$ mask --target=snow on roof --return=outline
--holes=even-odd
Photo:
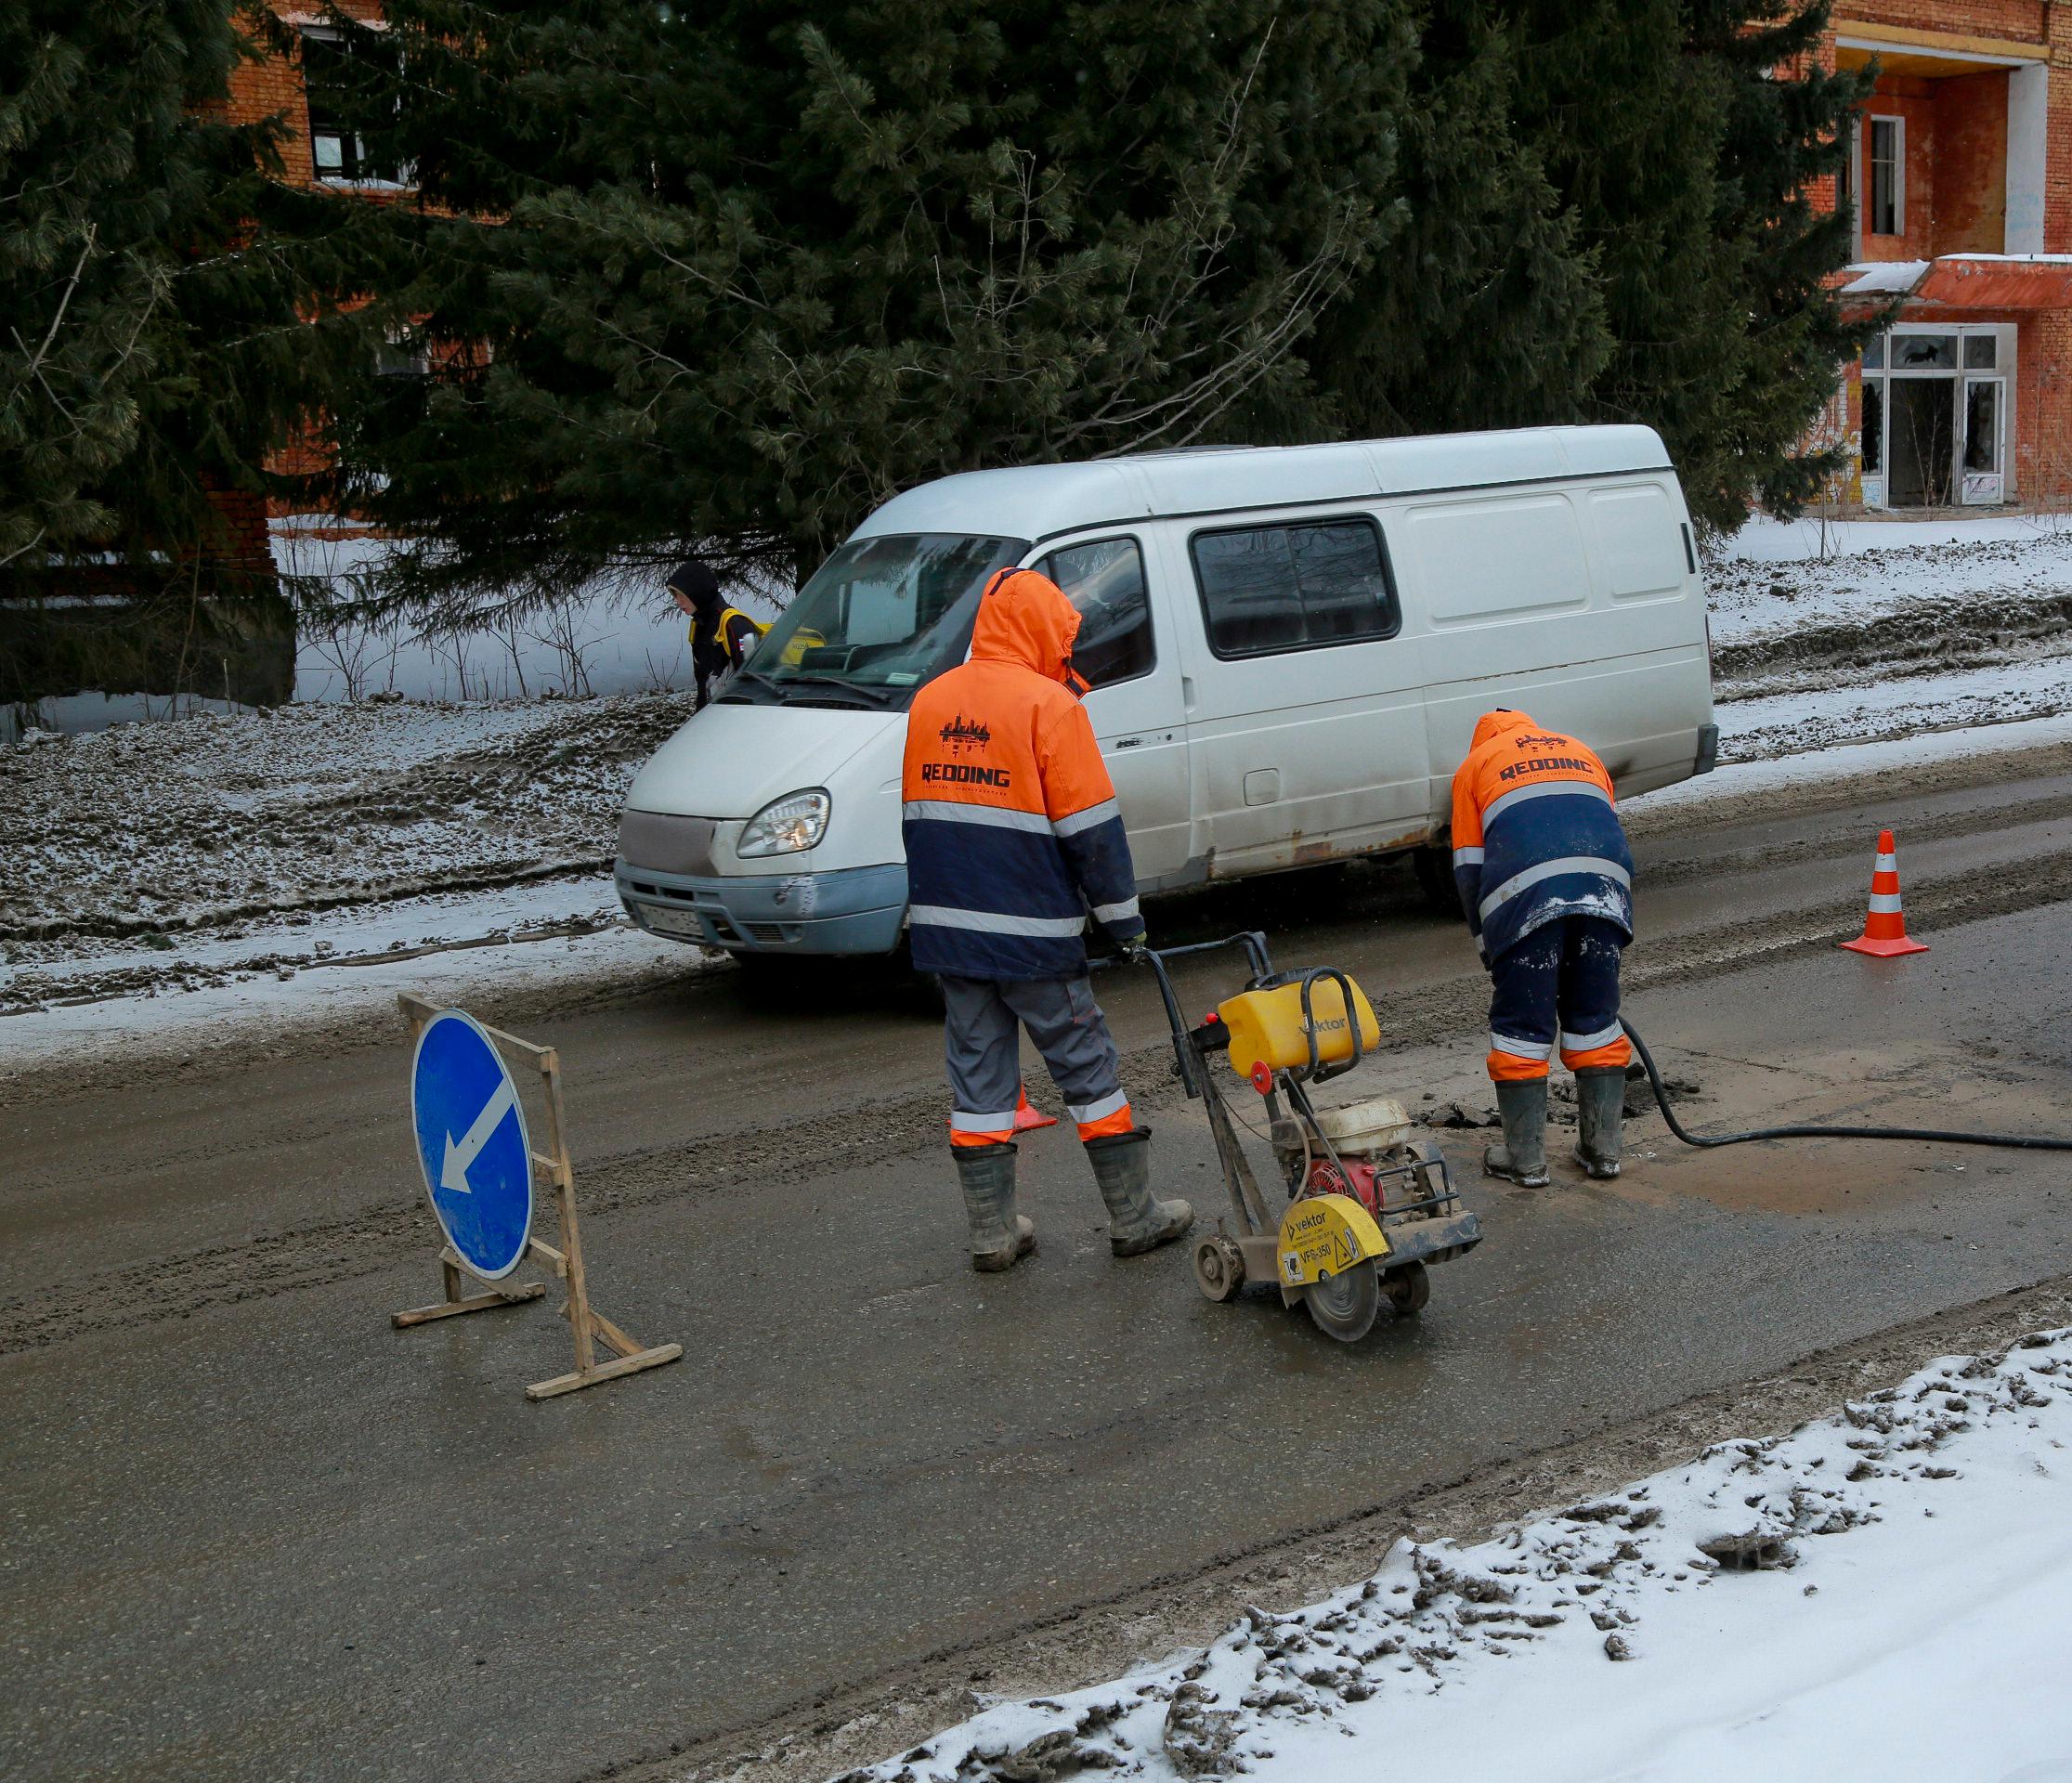
[[[1524,429],[1287,447],[1155,453],[1090,462],[985,470],[940,478],[900,494],[864,521],[854,536],[947,532],[1040,540],[1080,527],[1149,517],[1371,499],[1382,495],[1673,468],[1660,436],[1645,425]]]
[[[1844,269],[1852,278],[1841,290],[1844,295],[1905,293],[1910,292],[1927,271],[1930,264],[1927,260],[1854,264]]]

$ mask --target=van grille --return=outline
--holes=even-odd
[[[629,810],[622,813],[619,836],[619,856],[627,866],[655,873],[695,877],[713,875],[712,849],[717,819]]]

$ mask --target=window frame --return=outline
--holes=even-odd
[[[1025,566],[1053,581],[1062,593],[1066,592],[1041,566],[1061,552],[1116,542],[1129,542],[1137,555],[1144,593],[1144,614],[1151,644],[1151,659],[1143,669],[1121,678],[1090,683],[1088,696],[1108,688],[1124,686],[1155,673],[1159,660],[1159,637],[1151,589],[1150,557],[1141,536],[1129,531],[1098,533],[1091,536],[1042,543],[1035,561]]]
[[[1864,235],[1891,240],[1902,239],[1907,231],[1906,208],[1906,120],[1903,115],[1870,113],[1868,119],[1870,129],[1870,152],[1864,207]],[[1879,228],[1877,131],[1882,124],[1893,127],[1892,183],[1891,204],[1893,227],[1890,230]]]
[[[1388,642],[1401,635],[1403,622],[1402,606],[1387,535],[1377,516],[1369,511],[1283,516],[1267,522],[1230,522],[1195,528],[1187,535],[1187,556],[1195,585],[1205,645],[1216,659],[1227,662],[1249,662],[1265,658]],[[1349,524],[1364,525],[1375,538],[1387,598],[1388,627],[1384,631],[1355,637],[1307,641],[1259,649],[1228,651],[1218,646],[1214,619],[1196,547],[1204,537]],[[1302,593],[1298,583],[1296,591],[1298,603]]]
[[[309,144],[312,179],[319,186],[332,189],[385,192],[414,191],[413,167],[406,163],[390,174],[327,172],[317,164],[317,136],[337,136],[349,150],[355,167],[363,168],[368,159],[363,136],[358,129],[319,132],[307,59],[303,46],[314,40],[349,56],[353,49],[346,33],[336,26],[315,22],[297,24],[296,71],[302,85],[303,117]],[[385,32],[385,25],[377,20],[362,20],[359,27],[371,32]]]

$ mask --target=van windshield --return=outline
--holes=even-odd
[[[1028,547],[1024,540],[949,534],[891,535],[851,541],[837,550],[801,589],[749,658],[729,696],[759,702],[852,705],[871,709],[904,709],[919,684],[960,661],[968,649],[980,594],[994,571],[1019,561]]]

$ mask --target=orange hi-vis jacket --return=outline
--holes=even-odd
[[[923,685],[910,708],[903,773],[903,828],[908,869],[910,946],[918,970],[973,979],[1015,980],[1076,976],[1086,969],[1086,912],[1116,942],[1142,932],[1130,852],[1115,797],[1091,724],[1075,692],[1070,656],[1081,618],[1057,586],[1036,571],[1008,569],[992,579],[979,604],[969,661]]]
[[[1542,730],[1522,711],[1492,711],[1479,720],[1469,755],[1453,777],[1452,858],[1465,912],[1486,961],[1492,962],[1542,924],[1568,916],[1603,917],[1632,935],[1632,858],[1613,805],[1612,781],[1596,753],[1571,736]]]

